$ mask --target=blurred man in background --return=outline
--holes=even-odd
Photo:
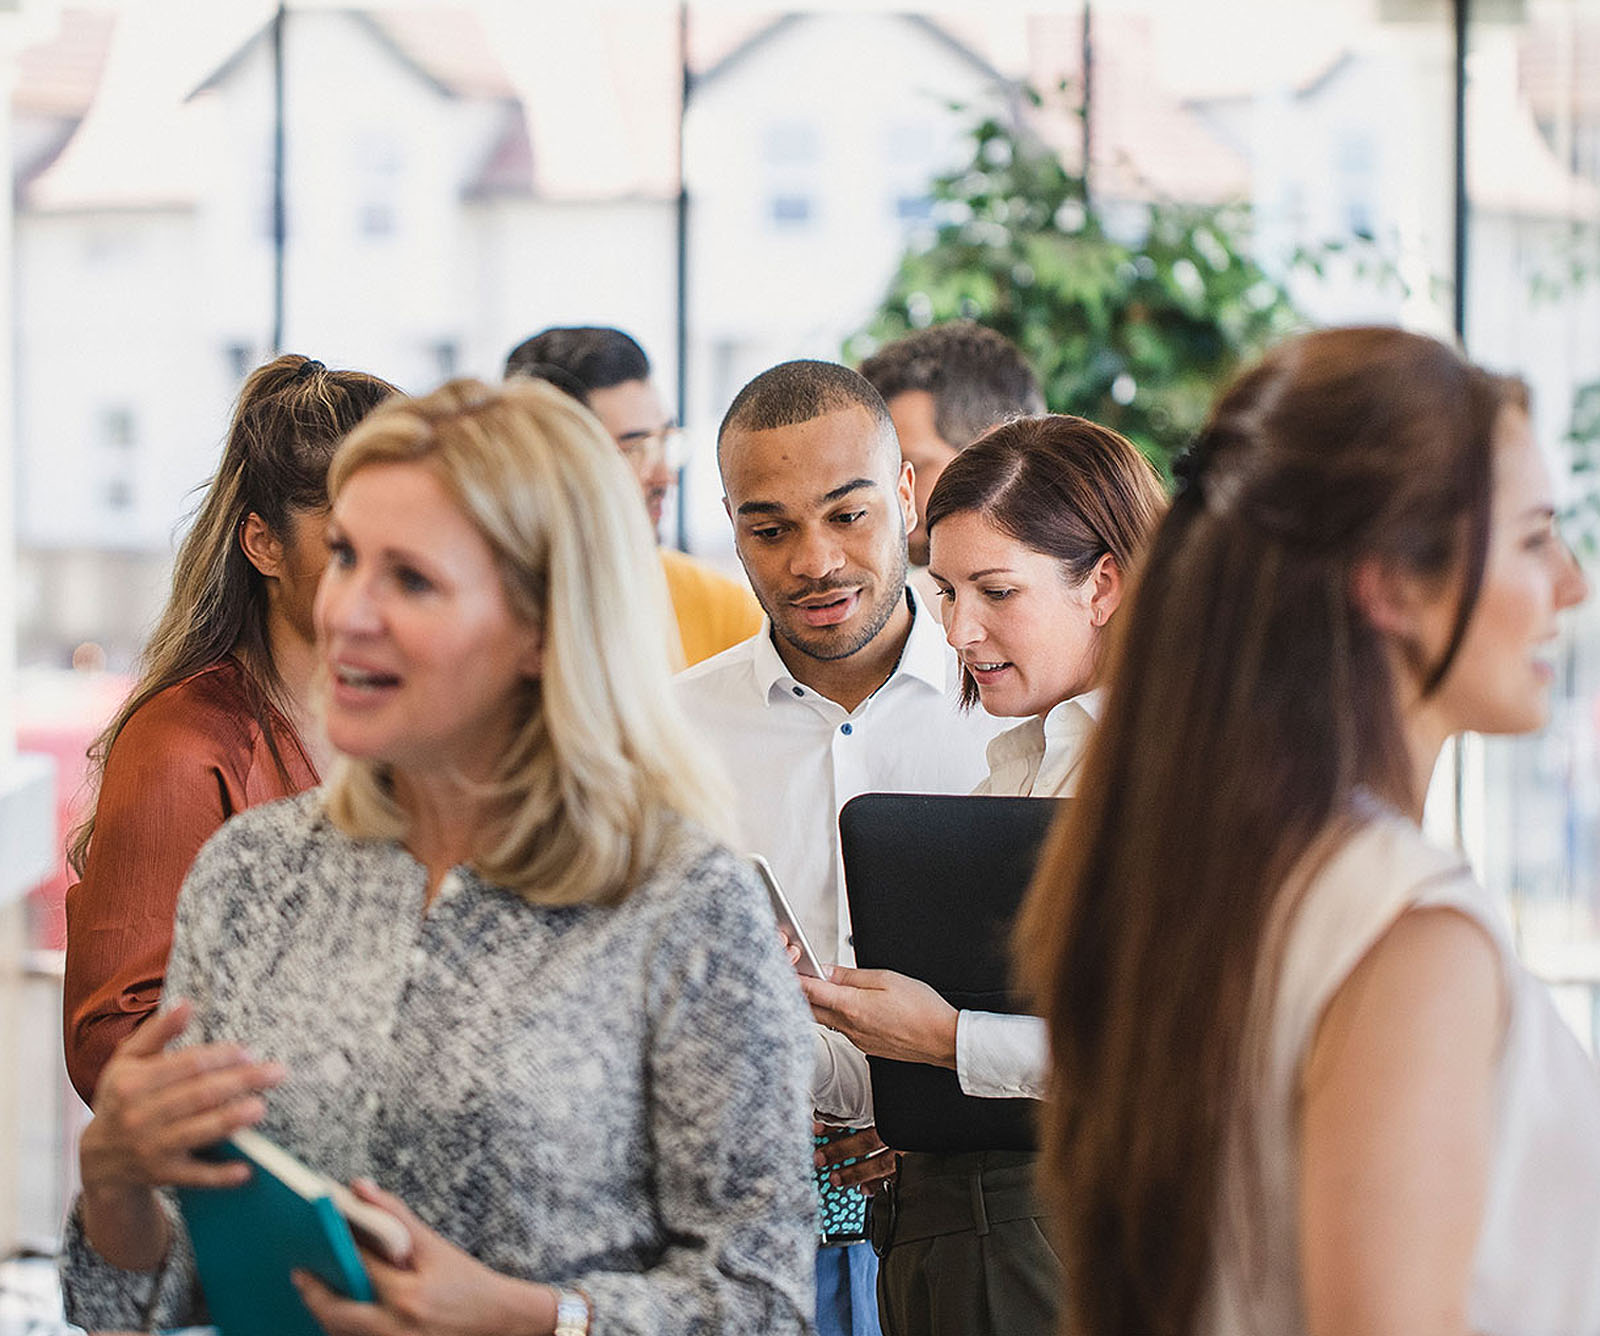
[[[622,331],[608,327],[550,327],[519,344],[508,357],[505,376],[526,375],[551,381],[587,405],[614,440],[636,476],[656,535],[683,459],[681,431],[666,410],[651,377],[650,362],[638,342]],[[762,623],[760,607],[744,585],[672,548],[662,546],[660,556],[678,626],[684,667],[696,663],[752,636]]]
[[[928,540],[922,521],[934,483],[957,453],[994,425],[1013,418],[1044,413],[1045,403],[1036,379],[1019,348],[998,332],[967,319],[929,327],[891,342],[863,362],[858,370],[886,401],[899,439],[902,458],[913,466],[916,521],[908,536],[911,569],[908,578],[934,610],[942,606],[927,572]]]

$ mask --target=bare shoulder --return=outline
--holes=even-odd
[[[1499,948],[1487,928],[1464,911],[1449,906],[1417,906],[1402,912],[1367,952],[1329,1002],[1316,1033],[1305,1073],[1305,1086],[1313,1089],[1332,1064],[1350,1060],[1352,1048],[1374,1047],[1403,1064],[1428,1056],[1444,1045],[1456,1060],[1487,1063],[1496,1051],[1506,1023],[1507,992]]]

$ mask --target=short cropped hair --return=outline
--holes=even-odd
[[[893,423],[882,396],[860,374],[838,363],[804,359],[779,364],[755,377],[738,393],[725,414],[718,431],[719,458],[722,445],[729,433],[762,431],[807,422],[826,414],[858,407],[868,412],[880,434],[891,441],[896,440]]]
[[[631,381],[649,379],[651,363],[639,344],[630,335],[611,327],[550,327],[520,343],[507,357],[505,377],[520,375],[549,380],[586,402],[588,393]],[[575,382],[584,391],[580,395],[565,377]]]
[[[907,391],[926,391],[933,397],[935,429],[947,444],[960,451],[988,429],[1011,418],[1043,415],[1046,405],[1034,374],[1017,345],[996,331],[969,320],[957,320],[923,329],[891,342],[861,363],[860,372],[887,401]]]
[[[484,794],[495,819],[472,864],[487,880],[545,906],[617,902],[635,888],[666,849],[675,822],[686,818],[722,835],[727,807],[725,785],[691,735],[671,687],[673,630],[667,591],[642,507],[624,503],[637,492],[634,480],[594,416],[552,385],[517,378],[494,387],[463,378],[419,398],[393,397],[349,435],[333,461],[328,488],[335,501],[354,474],[371,467],[405,462],[429,469],[489,545],[513,616],[543,632],[541,673],[519,695],[514,723]],[[401,838],[407,818],[394,801],[385,765],[343,757],[325,789],[326,810],[338,828],[356,838]]]

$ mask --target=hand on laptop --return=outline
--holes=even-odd
[[[867,1055],[956,1069],[957,1012],[930,986],[894,971],[853,969],[833,965],[828,981],[800,977],[800,983],[817,1021],[845,1035]]]

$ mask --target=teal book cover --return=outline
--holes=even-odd
[[[335,1204],[327,1182],[257,1134],[239,1134],[209,1151],[216,1158],[245,1160],[253,1169],[248,1183],[233,1189],[178,1189],[178,1200],[192,1241],[202,1288],[212,1321],[224,1336],[324,1336],[300,1298],[289,1276],[294,1268],[310,1271],[339,1293],[368,1302],[374,1297],[349,1226]]]

